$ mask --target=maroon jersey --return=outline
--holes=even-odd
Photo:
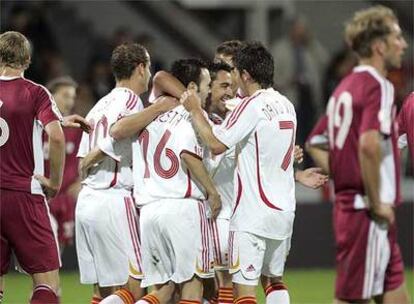
[[[68,190],[69,186],[73,184],[78,178],[78,158],[76,157],[82,135],[82,130],[75,128],[64,128],[65,142],[65,166],[63,176],[62,184],[60,189],[60,193],[64,193]],[[45,167],[45,176],[49,177],[50,168],[48,138],[47,134],[44,134],[44,140],[43,147],[44,151]]]
[[[399,162],[397,150],[397,129],[393,122],[394,104],[394,89],[392,84],[378,73],[372,66],[359,66],[353,69],[353,73],[344,78],[335,90],[329,101],[327,109],[329,145],[329,159],[331,175],[334,181],[336,200],[341,208],[360,209],[367,207],[364,201],[365,192],[362,179],[358,154],[359,138],[365,132],[371,130],[377,130],[383,135],[381,144],[382,152],[382,159],[380,167],[380,200],[385,203],[397,203],[399,199]]]
[[[62,119],[51,95],[46,88],[22,77],[0,77],[0,125],[1,129],[0,138],[0,187],[4,189],[22,191],[28,192],[34,194],[43,194],[41,187],[39,182],[32,177],[36,174],[44,175],[42,140],[43,127],[53,121]]]
[[[319,119],[309,135],[306,141],[312,146],[317,145],[315,146],[320,146],[320,145],[324,146],[328,144],[328,134],[327,129],[328,119],[327,115],[322,115]]]
[[[407,145],[410,153],[411,161],[414,167],[414,92],[412,92],[406,99],[400,112],[398,118],[400,141],[403,146]]]

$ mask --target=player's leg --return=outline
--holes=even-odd
[[[265,240],[262,238],[247,232],[231,231],[229,238],[229,255],[230,259],[229,263],[230,271],[232,275],[233,287],[234,303],[245,304],[256,303],[256,291],[262,270],[262,268],[266,246]]]
[[[266,251],[265,253],[262,271],[262,284],[266,297],[266,303],[271,303],[290,304],[290,298],[287,286],[283,283],[282,278],[287,257],[289,253],[291,241],[290,237],[284,240],[278,240],[266,239]]]
[[[118,246],[121,247],[126,254],[125,257],[127,261],[129,269],[129,277],[127,283],[120,288],[119,290],[115,291],[113,295],[109,296],[102,301],[102,304],[109,304],[128,303],[132,298],[133,302],[143,297],[146,293],[146,290],[141,287],[141,281],[143,278],[141,255],[141,245],[139,233],[139,224],[138,217],[132,197],[127,196],[123,198],[124,202],[119,215],[117,232],[123,241],[119,242]]]
[[[220,218],[214,221],[210,221],[210,228],[212,237],[213,245],[213,251],[215,259],[215,273],[217,281],[218,287],[218,303],[233,303],[233,295],[232,276],[229,272],[228,250],[229,228],[229,219]]]
[[[211,279],[207,279],[203,280],[203,301],[207,302],[211,304],[217,304],[218,302],[218,288],[217,279],[215,278],[209,278]]]
[[[103,298],[100,293],[99,289],[99,285],[98,284],[94,284],[93,287],[93,293],[91,301],[91,304],[97,304],[101,302]]]
[[[152,292],[146,295],[136,302],[138,304],[163,304],[170,303],[175,291],[175,285],[174,283],[170,281],[165,284],[158,284],[153,286],[153,288]]]
[[[387,228],[370,219],[369,211],[365,209],[357,210],[345,210],[335,207],[334,210],[334,228],[336,244],[336,270],[337,272],[335,290],[335,298],[337,303],[368,303],[372,297],[383,293],[385,272],[390,256],[390,247],[387,238]]]
[[[6,230],[7,218],[5,218],[6,212],[3,212],[4,205],[1,201],[0,208],[0,217],[1,221],[0,238],[0,252],[1,250],[0,257],[0,304],[2,300],[4,292],[4,277],[7,273],[10,266],[11,256],[11,250],[8,243],[6,234]],[[0,195],[1,197],[1,192]]]
[[[195,275],[190,280],[185,282],[181,284],[181,298],[179,303],[184,304],[194,304],[201,303],[202,296],[203,290],[203,283],[201,278]]]
[[[397,240],[397,230],[396,223],[389,228],[388,235],[388,239],[390,246],[390,257],[385,274],[384,285],[384,291],[383,295],[376,297],[375,300],[376,303],[382,303],[386,304],[399,303],[405,304],[410,302],[408,291],[405,284],[404,273],[404,266],[402,257],[400,249]]]

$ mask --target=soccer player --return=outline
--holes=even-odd
[[[42,86],[24,78],[24,72],[30,65],[30,45],[26,37],[17,32],[6,32],[0,35],[0,80],[1,84],[0,97],[0,160],[0,193],[1,201],[0,205],[1,227],[1,267],[0,271],[1,279],[8,271],[11,259],[11,254],[14,253],[21,268],[30,275],[33,281],[33,292],[30,303],[58,303],[59,278],[58,273],[60,262],[58,247],[52,229],[47,204],[45,198],[50,198],[56,195],[61,185],[64,162],[64,137],[60,122],[61,116],[48,90]],[[44,129],[49,138],[50,178],[43,177],[43,162],[42,133]]]
[[[73,242],[74,226],[74,215],[76,199],[80,190],[80,184],[78,172],[78,160],[76,156],[82,134],[81,129],[69,128],[64,128],[65,142],[65,164],[61,189],[57,196],[49,201],[49,206],[52,217],[53,228],[57,234],[60,247],[60,253],[62,254],[64,248]],[[64,117],[71,114],[75,102],[77,83],[70,77],[66,76],[56,78],[50,81],[46,86],[52,94],[58,108]],[[45,161],[45,176],[49,176],[49,156],[48,152],[49,148],[47,135],[43,137],[43,145]]]
[[[235,303],[256,303],[256,288],[263,273],[264,277],[263,281],[266,285],[266,290],[271,291],[280,283],[287,254],[289,250],[295,210],[295,186],[293,170],[293,155],[296,126],[296,115],[293,105],[282,95],[271,88],[274,70],[273,59],[269,52],[259,43],[246,43],[232,60],[239,74],[239,82],[242,92],[249,97],[243,100],[224,121],[220,127],[212,129],[203,115],[197,95],[186,91],[181,100],[190,113],[195,129],[212,153],[218,155],[237,145],[241,151],[238,155],[236,204],[230,223],[230,271],[233,275]],[[286,301],[286,295],[281,299],[270,291],[267,295],[267,302]]]
[[[399,134],[400,135],[399,140],[399,144],[400,148],[408,147],[413,168],[414,168],[414,92],[410,92],[412,93],[406,98],[398,116]]]
[[[337,249],[336,255],[337,271],[335,299],[337,303],[367,303],[373,298],[378,303],[409,303],[408,296],[404,282],[404,269],[400,250],[396,240],[396,227],[393,208],[399,202],[399,166],[397,144],[397,135],[393,116],[394,88],[386,78],[388,70],[401,66],[401,57],[407,45],[403,37],[396,17],[391,10],[383,6],[376,6],[356,12],[345,28],[346,41],[359,57],[359,64],[350,75],[344,78],[335,90],[328,103],[326,117],[321,120],[320,131],[327,127],[329,151],[325,152],[315,146],[311,150],[318,152],[317,161],[330,165],[328,169],[333,179],[335,191],[334,226]]]
[[[200,303],[202,295],[202,279],[214,276],[210,246],[207,216],[203,200],[208,198],[213,218],[217,215],[222,202],[202,161],[203,151],[192,128],[189,114],[181,105],[155,119],[141,134],[139,139],[142,158],[141,175],[143,179],[143,187],[138,189],[137,203],[142,206],[140,212],[143,266],[145,273],[144,286],[154,286],[154,291],[142,299],[137,303],[165,303],[171,299],[176,285],[180,286],[181,294],[180,303]],[[210,79],[208,70],[202,62],[196,59],[182,59],[174,62],[171,69],[172,75],[189,88],[194,89],[204,105],[209,89]]]
[[[113,296],[108,299],[109,303],[130,303],[144,294],[144,290],[139,286],[142,275],[140,249],[140,243],[136,210],[131,194],[133,183],[131,167],[132,162],[131,145],[133,133],[126,127],[133,125],[133,129],[142,124],[142,128],[158,115],[171,108],[170,104],[161,102],[144,110],[139,95],[147,90],[150,77],[150,57],[145,48],[137,44],[123,44],[114,49],[111,59],[111,65],[116,81],[116,87],[107,95],[100,100],[89,113],[87,117],[94,125],[94,131],[90,135],[84,134],[81,143],[78,154],[81,158],[80,169],[85,177],[76,208],[76,241],[81,278],[81,283],[95,285],[95,296],[93,301],[98,302],[100,298],[111,294],[118,289]],[[113,150],[103,157],[97,165],[88,165],[92,152],[99,149],[93,147],[102,145],[105,138],[118,141]],[[128,133],[123,138],[119,134],[119,130],[113,125],[119,120],[127,124],[124,131]]]

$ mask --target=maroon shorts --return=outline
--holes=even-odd
[[[47,206],[44,197],[39,195],[33,195],[27,192],[13,191],[0,189],[0,193],[1,247],[1,264],[0,275],[7,273],[10,265],[11,254],[14,253],[22,269],[30,274],[37,273],[42,273],[60,268],[60,259],[56,240],[53,233]]]
[[[404,268],[401,253],[396,239],[397,231],[395,224],[387,230],[374,222],[370,217],[368,210],[342,210],[335,205],[334,212],[334,227],[336,243],[336,258],[337,272],[335,294],[336,298],[347,301],[369,299],[374,296],[382,294],[387,291],[397,289],[404,281]]]
[[[74,221],[75,205],[75,201],[72,196],[66,194],[62,194],[49,201],[49,206],[51,215],[53,216],[57,223],[58,229],[58,236],[59,244],[68,245],[73,243],[74,229]]]

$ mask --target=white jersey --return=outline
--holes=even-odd
[[[244,231],[268,238],[275,239],[285,239],[291,236],[293,224],[295,207],[295,186],[293,166],[293,153],[297,121],[294,107],[288,99],[271,88],[264,90],[259,90],[249,97],[244,99],[225,120],[219,128],[213,129],[217,138],[229,148],[237,145],[239,150],[235,180],[235,206],[231,221],[230,231]]]
[[[136,113],[143,109],[143,105],[141,100],[138,95],[126,88],[115,88],[108,94],[101,98],[88,114],[86,118],[93,126],[93,131],[89,134],[84,132],[81,141],[77,157],[84,157],[97,145],[100,147],[105,144],[105,140],[110,139],[109,134],[109,130],[112,125],[122,117]],[[106,149],[101,148],[105,153],[110,154],[102,162],[92,167],[88,176],[82,183],[93,189],[106,189],[110,188],[131,190],[133,186],[132,172],[131,168],[132,164],[131,146],[132,140],[130,137],[119,141],[113,141],[113,153],[109,153]]]
[[[135,142],[133,146],[134,164],[133,168],[135,185],[134,192],[138,205],[144,205],[164,198],[175,199],[189,198],[198,199],[205,199],[201,186],[197,184],[191,176],[190,171],[180,159],[180,155],[184,152],[189,153],[201,159],[203,154],[203,150],[199,143],[191,124],[190,116],[183,106],[179,106],[159,116],[142,131],[139,137],[139,145]]]

